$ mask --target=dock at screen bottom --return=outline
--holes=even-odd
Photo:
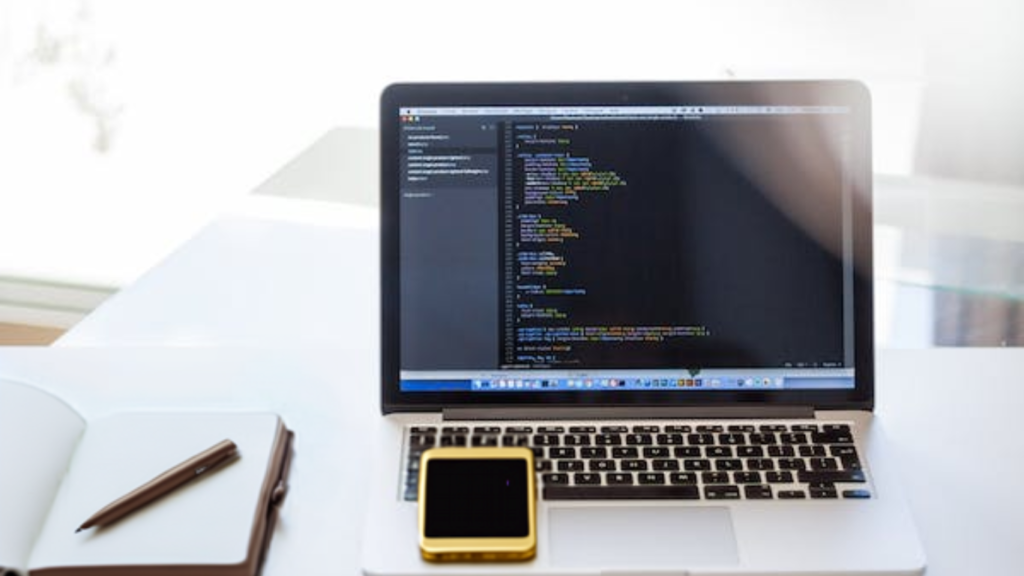
[[[427,462],[426,483],[425,536],[432,538],[466,538],[525,537],[529,535],[529,521],[527,461],[518,459],[432,459]]]

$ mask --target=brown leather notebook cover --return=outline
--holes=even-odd
[[[279,427],[267,475],[261,489],[260,500],[252,526],[247,556],[243,562],[235,564],[170,564],[79,566],[55,566],[28,570],[30,576],[182,576],[253,576],[258,573],[271,542],[275,523],[288,488],[287,481],[292,458],[294,433],[285,427],[283,421],[279,421]]]

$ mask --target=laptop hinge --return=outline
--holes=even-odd
[[[648,406],[626,407],[456,407],[443,409],[443,420],[598,420],[621,419],[732,419],[736,418],[783,419],[813,419],[815,415],[814,407],[808,406],[788,405],[768,406],[753,406],[683,407]]]

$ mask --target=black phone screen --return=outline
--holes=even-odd
[[[432,538],[525,537],[529,535],[529,521],[527,461],[519,459],[432,459],[427,462],[425,526],[425,535]]]

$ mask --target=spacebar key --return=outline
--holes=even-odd
[[[583,486],[544,486],[543,491],[543,499],[548,500],[596,500],[649,499],[684,499],[691,500],[700,498],[699,489],[694,485],[670,486],[660,486],[656,485],[646,486]]]

